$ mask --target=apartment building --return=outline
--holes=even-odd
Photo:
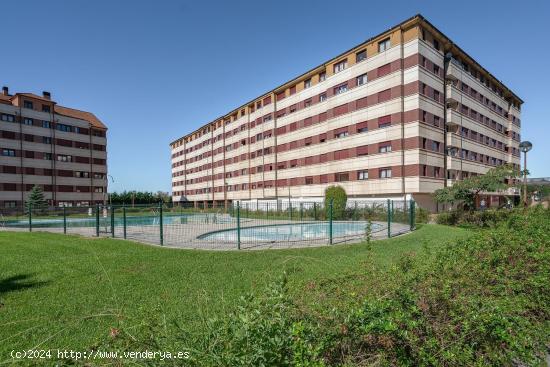
[[[317,200],[323,197],[326,186],[337,184],[345,188],[349,197],[357,199],[413,197],[420,205],[434,210],[433,192],[462,178],[485,173],[492,167],[507,163],[519,166],[520,111],[523,101],[500,81],[423,17],[417,15],[221,116],[171,143],[173,202],[211,203],[289,198],[303,200]]]
[[[43,188],[47,200],[51,206],[81,206],[104,202],[107,189],[107,144],[106,135],[107,127],[92,113],[61,106],[52,100],[50,92],[43,92],[42,96],[30,93],[20,93],[10,94],[8,87],[3,87],[0,100],[0,212],[22,209],[33,186],[38,185]]]

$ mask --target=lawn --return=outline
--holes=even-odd
[[[287,273],[291,292],[303,307],[320,308],[342,303],[354,302],[358,293],[375,292],[375,283],[384,281],[383,273],[400,259],[403,254],[433,249],[470,234],[467,230],[435,225],[425,225],[413,233],[390,239],[364,244],[289,250],[242,251],[221,252],[171,249],[144,245],[133,242],[103,238],[98,239],[43,233],[0,233],[0,363],[10,361],[9,352],[13,349],[35,348],[83,350],[108,337],[111,327],[116,327],[121,323],[139,323],[144,317],[154,315],[168,322],[176,321],[186,330],[197,331],[201,319],[222,313],[244,294],[263,290],[266,284]],[[376,263],[376,269],[364,267],[367,259],[369,264]],[[368,288],[363,281],[372,273]]]

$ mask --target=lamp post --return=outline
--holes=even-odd
[[[527,152],[531,150],[532,148],[532,143],[528,141],[524,141],[519,144],[519,147],[520,151],[524,153],[524,161],[523,178],[524,200],[524,205],[526,208],[528,204],[527,199]]]
[[[109,202],[109,206],[111,206],[112,205],[111,200],[111,194],[107,192],[109,191],[107,189],[106,192],[104,194],[104,205],[108,204],[107,203],[107,199]],[[107,185],[110,177],[112,183],[114,183],[115,182],[113,176],[109,174],[106,175],[107,179]]]

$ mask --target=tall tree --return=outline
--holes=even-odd
[[[484,192],[498,192],[506,189],[511,186],[507,182],[508,179],[518,178],[522,172],[510,165],[502,165],[491,169],[486,173],[482,175],[473,176],[456,182],[451,186],[436,190],[435,194],[435,198],[438,203],[453,204],[463,205],[464,208],[470,210],[474,209],[476,196]]]
[[[29,195],[27,202],[27,209],[31,207],[33,211],[37,211],[42,212],[49,206],[45,198],[43,190],[40,186],[34,185]]]

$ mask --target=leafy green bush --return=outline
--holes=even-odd
[[[330,204],[332,200],[333,205],[332,212],[334,220],[340,220],[345,218],[347,201],[347,195],[344,189],[340,186],[333,186],[326,187],[324,201],[324,206],[327,212],[327,219],[329,216]]]
[[[415,211],[415,219],[416,223],[428,223],[429,219],[429,213],[427,209],[416,206]]]
[[[453,246],[445,247],[434,255],[425,255],[417,259],[406,258],[392,274],[395,286],[384,297],[367,299],[362,307],[350,313],[343,327],[330,338],[336,340],[327,356],[329,364],[359,364],[366,359],[380,365],[446,365],[461,366],[484,365],[511,365],[519,362],[529,365],[542,364],[546,344],[550,337],[550,239],[550,211],[538,209],[525,214],[515,212],[507,222],[494,229],[484,231]]]
[[[454,210],[453,211],[449,211],[443,212],[437,215],[436,219],[436,223],[438,224],[449,225],[457,225],[459,221],[460,215],[459,211]]]
[[[489,210],[475,211],[452,210],[438,214],[436,221],[438,224],[451,225],[457,225],[471,227],[478,227],[482,228],[495,227],[500,223],[506,221],[511,215],[513,211],[505,209],[487,209]]]

